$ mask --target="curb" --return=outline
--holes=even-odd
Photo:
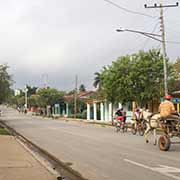
[[[58,172],[61,176],[56,177],[58,178],[56,179],[61,180],[68,178],[66,179],[77,180],[90,180],[88,179],[83,177],[81,174],[70,167],[65,163],[60,160],[50,153],[44,149],[40,147],[36,144],[31,141],[6,124],[6,123],[1,120],[0,119],[0,124],[5,128],[14,136],[23,143],[23,144],[36,153],[40,155],[50,163],[53,168],[53,170]]]

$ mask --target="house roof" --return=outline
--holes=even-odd
[[[91,96],[92,96],[96,93],[93,91],[86,91],[84,92],[80,92],[77,94],[77,98],[86,100],[87,99],[91,98]],[[67,99],[67,101],[74,98],[75,96],[75,94],[70,94],[72,95],[65,95],[64,97],[66,101]]]

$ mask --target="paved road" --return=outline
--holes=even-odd
[[[12,127],[35,143],[42,147],[61,160],[70,164],[72,168],[81,173],[85,177],[91,180],[145,180],[167,180],[171,179],[180,180],[180,145],[175,145],[171,147],[171,151],[167,152],[160,152],[157,146],[153,146],[152,140],[149,144],[145,143],[143,138],[137,135],[133,136],[130,132],[124,133],[116,133],[112,127],[103,127],[96,125],[82,123],[53,120],[49,120],[36,117],[20,115],[12,109],[1,108],[5,114],[1,119],[5,120],[7,124]]]

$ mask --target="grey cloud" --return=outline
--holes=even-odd
[[[141,49],[147,49],[160,46],[158,42],[151,40],[144,46],[146,38],[140,35],[128,33],[118,33],[114,30],[121,26],[129,28],[151,32],[155,25],[159,20],[131,14],[125,12],[101,0],[31,0],[7,0],[5,1],[1,0],[0,13],[0,47],[1,51],[0,56],[0,63],[7,62],[11,67],[11,72],[14,76],[16,83],[13,87],[23,87],[27,82],[38,86],[42,84],[41,79],[42,74],[47,73],[49,78],[49,83],[51,86],[63,89],[70,89],[74,87],[74,75],[78,74],[80,82],[84,83],[88,88],[92,88],[94,72],[100,71],[101,67],[110,63],[118,57],[130,53],[134,53]],[[180,17],[180,12],[178,7],[173,10],[168,9],[165,14],[166,35],[168,40],[180,41],[180,26],[178,25]],[[150,0],[135,0],[133,1],[115,0],[113,1],[127,8],[149,14],[159,16],[158,10],[148,10],[143,7],[144,3],[152,4],[158,1]],[[167,44],[167,52],[172,62],[180,55],[178,50],[180,45]],[[164,3],[173,3],[177,1],[164,1]],[[157,27],[156,33],[160,33]]]

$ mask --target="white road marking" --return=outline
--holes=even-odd
[[[48,129],[53,130],[57,130],[59,128],[53,127],[48,127]]]
[[[180,177],[169,173],[180,173],[180,169],[179,168],[162,165],[158,165],[161,167],[150,167],[146,165],[127,159],[124,159],[124,161],[125,161],[140,167],[151,170],[152,171],[157,172],[165,176],[170,177],[173,179],[178,180],[180,180]]]

